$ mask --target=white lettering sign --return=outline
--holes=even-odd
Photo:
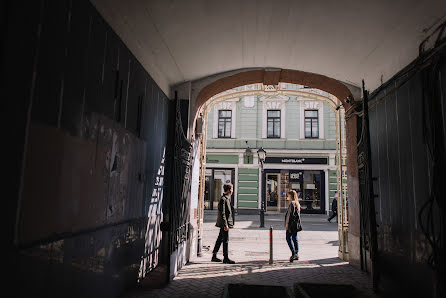
[[[291,188],[297,190],[295,189],[300,190],[300,185],[298,182],[297,184],[293,184],[292,183]]]
[[[306,189],[315,189],[315,184],[307,184],[306,187]]]
[[[301,163],[306,160],[303,158],[301,159],[282,159],[282,161],[280,162],[285,163]]]
[[[302,174],[299,173],[291,173],[290,175],[290,179],[300,179],[300,175]]]

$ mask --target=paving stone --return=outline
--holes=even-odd
[[[265,216],[265,228],[259,228],[259,216],[247,215],[236,215],[236,226],[229,231],[229,257],[237,262],[233,265],[211,262],[212,250],[219,231],[215,226],[215,213],[205,216],[203,243],[203,256],[192,263],[183,267],[175,278],[164,289],[154,289],[141,293],[125,296],[129,298],[140,297],[221,297],[226,283],[240,283],[278,285],[292,287],[295,282],[327,283],[338,284],[351,284],[367,294],[373,297],[371,280],[367,274],[356,269],[338,258],[337,231],[337,224],[326,222],[326,216],[316,215],[302,215],[302,221],[304,230],[298,234],[300,260],[289,263],[290,252],[285,239],[285,233],[282,214]],[[268,264],[269,258],[269,226],[273,226],[273,265]],[[223,255],[221,250],[219,256]]]

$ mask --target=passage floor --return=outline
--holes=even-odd
[[[237,215],[234,228],[229,231],[229,255],[237,264],[231,265],[211,262],[212,250],[219,231],[215,226],[216,212],[206,211],[205,216],[203,243],[203,256],[195,259],[181,269],[178,275],[164,288],[128,293],[127,297],[221,297],[226,283],[238,283],[291,286],[297,282],[333,283],[340,284],[351,284],[366,294],[373,296],[371,280],[367,274],[356,269],[338,257],[337,223],[333,221],[329,223],[326,215],[302,215],[303,231],[298,233],[299,247],[299,261],[289,262],[290,252],[285,239],[284,214],[265,215],[265,228],[259,228],[259,215]],[[273,250],[274,264],[269,264],[269,226],[273,226]],[[221,246],[218,257],[223,259]]]

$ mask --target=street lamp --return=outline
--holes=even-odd
[[[264,167],[263,167],[266,157],[266,151],[265,151],[262,146],[261,148],[259,148],[257,152],[262,174],[261,177],[263,177],[263,175]],[[264,222],[265,204],[263,194],[263,192],[264,186],[262,190],[261,202],[260,219],[260,226],[261,228],[264,227]]]

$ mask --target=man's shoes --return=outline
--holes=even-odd
[[[295,253],[294,258],[294,260],[299,260],[299,257],[298,253]]]
[[[230,258],[225,258],[223,261],[223,263],[228,264],[235,264],[235,262],[234,261],[229,259]]]
[[[292,251],[292,254],[289,260],[291,263],[295,260],[295,257],[297,253],[298,252]]]
[[[327,218],[327,221],[330,222],[331,222],[330,219]]]
[[[217,257],[214,253],[214,255],[212,257],[211,261],[214,262],[221,262],[222,260],[218,258]]]

